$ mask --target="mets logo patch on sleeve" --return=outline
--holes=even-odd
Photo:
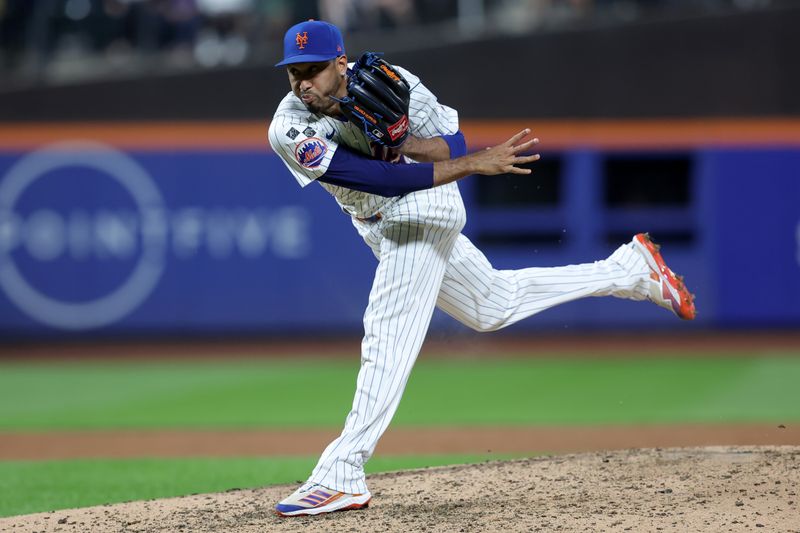
[[[324,141],[315,137],[311,137],[300,142],[297,146],[295,151],[296,159],[303,167],[310,168],[315,168],[320,165],[327,151],[327,146]]]

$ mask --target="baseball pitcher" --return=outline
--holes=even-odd
[[[638,234],[607,258],[590,264],[498,271],[461,232],[467,218],[456,181],[473,174],[530,174],[521,165],[539,160],[539,154],[526,155],[538,142],[527,128],[512,135],[503,143],[468,155],[456,111],[444,105],[410,71],[385,61],[379,54],[367,53],[349,64],[339,28],[322,21],[306,21],[289,28],[284,39],[284,59],[275,66],[285,67],[291,90],[279,104],[269,128],[269,143],[302,188],[316,181],[331,194],[379,261],[364,317],[361,363],[354,400],[341,434],[325,450],[306,483],[275,506],[280,516],[309,515],[366,507],[371,499],[363,468],[394,415],[436,306],[475,331],[494,331],[556,305],[593,295],[652,301],[686,320],[695,318],[693,298],[681,280],[665,264],[657,246],[644,234]]]

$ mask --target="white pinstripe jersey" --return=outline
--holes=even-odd
[[[325,173],[339,144],[343,144],[366,155],[371,155],[368,139],[360,126],[350,122],[344,122],[328,116],[310,113],[300,99],[290,92],[280,103],[270,124],[268,136],[271,147],[281,158],[291,173],[303,187],[314,181]],[[419,78],[401,67],[394,66],[401,72],[412,88],[409,110],[410,134],[420,138],[430,138],[442,135],[452,135],[458,131],[458,116],[455,110],[439,103],[436,97],[420,82]],[[389,198],[319,182],[333,196],[344,210],[354,216],[364,218],[370,217],[397,198]],[[406,162],[414,162],[407,158]]]

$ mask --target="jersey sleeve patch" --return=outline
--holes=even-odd
[[[328,150],[328,146],[323,140],[316,137],[310,137],[298,143],[295,149],[295,155],[296,159],[301,166],[311,169],[319,167],[323,160]]]

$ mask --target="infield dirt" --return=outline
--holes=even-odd
[[[379,474],[368,477],[374,500],[368,509],[314,517],[278,518],[272,511],[273,504],[297,487],[283,486],[96,507],[0,519],[0,532],[201,532],[260,533],[265,531],[318,532],[350,531],[354,532],[629,531],[762,531],[800,532],[800,446],[774,447],[719,447],[633,450],[566,455]]]

